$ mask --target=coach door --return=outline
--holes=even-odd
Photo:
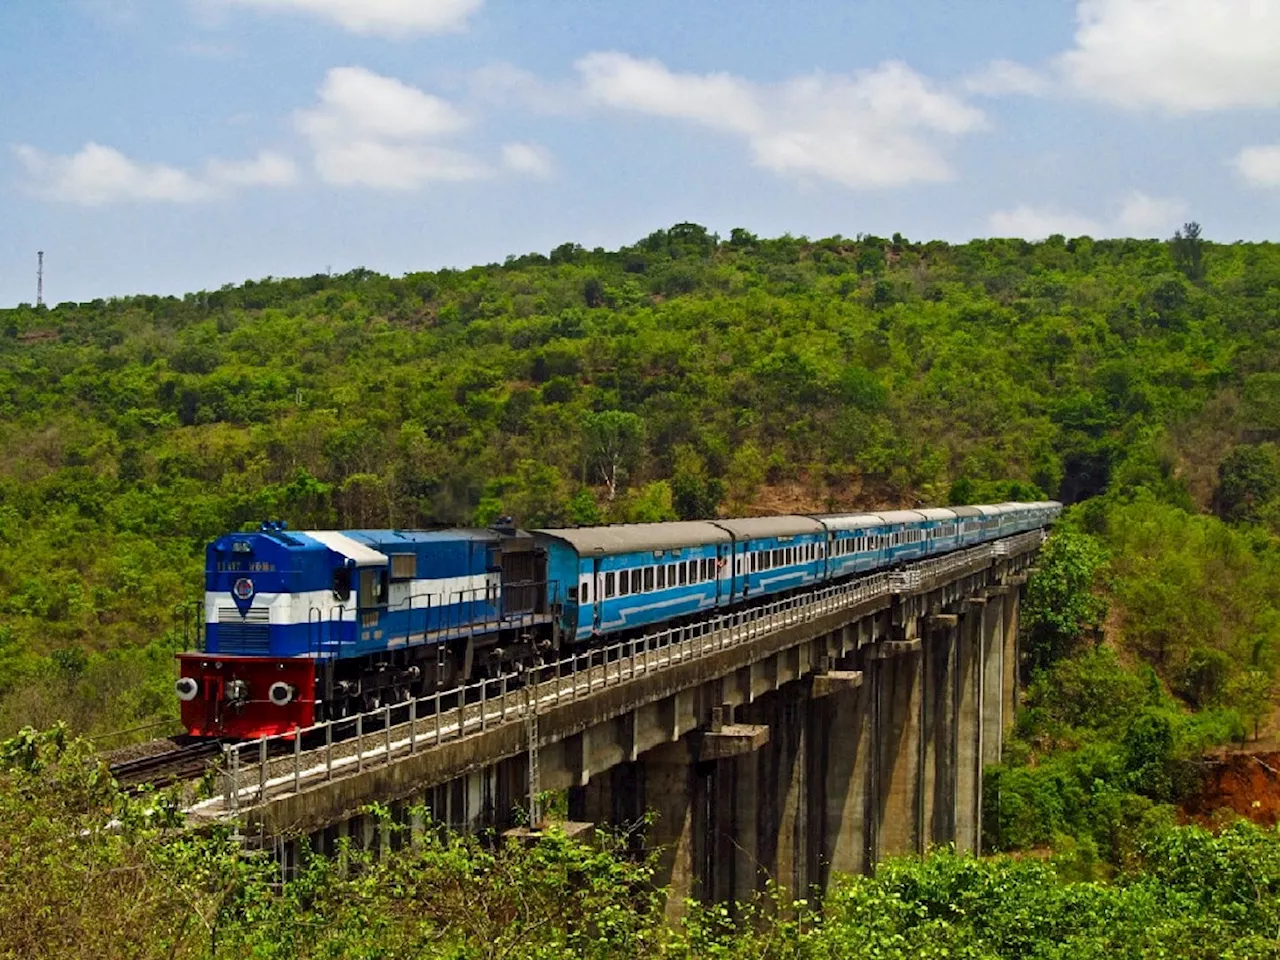
[[[592,624],[594,633],[600,633],[602,620],[602,606],[604,574],[601,569],[601,559],[597,557],[592,560],[591,593],[589,599],[592,605]]]

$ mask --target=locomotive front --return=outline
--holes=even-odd
[[[206,548],[205,639],[202,652],[179,654],[179,678],[176,685],[184,727],[194,735],[251,738],[311,725],[317,720],[317,664],[339,654],[344,643],[353,641],[355,612],[351,604],[352,563],[306,535],[287,532],[283,524],[264,524],[259,532],[226,535]]]

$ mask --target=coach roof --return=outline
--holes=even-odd
[[[732,533],[737,540],[824,533],[824,527],[811,517],[793,515],[771,517],[727,519],[713,521],[716,525]]]
[[[537,535],[559,539],[573,546],[580,555],[612,555],[656,551],[727,542],[731,539],[726,531],[710,523],[699,521],[679,521],[675,522],[636,524],[620,524],[608,526],[559,529],[541,529],[532,531]]]

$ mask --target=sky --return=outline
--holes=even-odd
[[[1280,0],[629,0],[4,0],[0,5],[0,306],[35,301],[36,251],[45,250],[46,300],[51,303],[142,293],[179,294],[262,278],[367,268],[391,274],[486,263],[571,242],[614,249],[676,222],[694,221],[724,235],[737,226],[765,236],[893,235],[958,242],[984,236],[1166,236],[1190,218],[1218,241],[1276,239],[1280,205]]]

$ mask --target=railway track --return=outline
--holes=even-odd
[[[140,787],[145,784],[165,785],[198,777],[203,774],[212,760],[221,754],[222,741],[194,740],[184,737],[174,737],[169,742],[174,746],[169,750],[112,764],[108,770],[120,786],[127,789]]]
[[[198,739],[182,734],[139,745],[142,749],[160,748],[144,755],[109,763],[109,771],[123,789],[134,791],[145,785],[161,786],[198,778],[221,753],[224,743],[236,742],[230,739]],[[583,651],[569,660],[509,673],[484,681],[488,695],[496,695],[509,689],[516,689],[531,681],[536,684],[553,676],[563,677],[621,657],[621,650],[596,649]],[[389,716],[378,709],[361,717],[362,725],[358,725],[355,715],[333,721],[334,742],[350,739],[362,730],[366,734],[382,729]],[[267,747],[268,755],[274,757],[293,751],[292,741],[283,736],[274,736]],[[406,722],[410,716],[408,703],[390,704],[390,719],[393,724]],[[324,734],[314,730],[303,735],[301,749],[312,749],[324,743]],[[459,707],[459,691],[450,691],[440,703],[442,711]],[[480,698],[478,685],[465,692],[466,703],[477,702]],[[423,700],[419,707],[420,711],[429,711],[429,701]],[[660,640],[658,648],[666,644]]]

